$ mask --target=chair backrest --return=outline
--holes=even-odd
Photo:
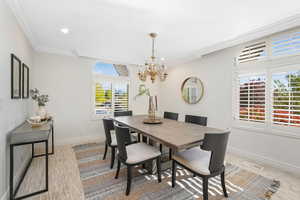
[[[207,117],[201,116],[189,115],[185,115],[185,122],[188,123],[192,123],[204,126],[207,126]]]
[[[210,172],[212,173],[220,171],[223,167],[224,166],[224,162],[226,151],[228,140],[228,136],[229,138],[230,131],[222,133],[213,133],[205,134],[204,140],[202,146],[201,144],[201,149],[208,151],[211,151],[211,156],[209,168]]]
[[[116,137],[117,141],[118,155],[120,160],[124,162],[127,160],[127,156],[126,145],[132,143],[130,135],[129,128],[121,126],[115,125]]]
[[[133,115],[132,111],[117,111],[115,112],[114,113],[114,117],[125,116],[132,116]]]
[[[177,122],[178,118],[178,113],[168,112],[164,112],[164,118],[167,119],[176,120]]]
[[[112,119],[104,118],[103,119],[103,124],[106,138],[106,142],[109,146],[110,145],[112,141],[111,136],[111,130],[114,130],[114,124]]]

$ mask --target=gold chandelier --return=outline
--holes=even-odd
[[[149,60],[145,62],[145,64],[140,66],[141,70],[140,68],[138,75],[140,80],[142,81],[146,81],[148,75],[149,75],[152,82],[153,83],[154,83],[157,76],[158,76],[161,81],[163,81],[167,78],[166,67],[163,62],[165,60],[163,59],[158,59],[158,58],[154,56],[155,50],[154,51],[155,43],[155,39],[157,36],[157,34],[155,33],[150,33],[149,35],[152,39],[152,55]]]

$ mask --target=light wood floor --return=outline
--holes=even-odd
[[[37,200],[83,200],[84,196],[80,178],[76,159],[71,146],[68,145],[56,147],[55,155],[50,156],[49,169],[49,192],[28,199]],[[274,168],[270,166],[262,165],[256,163],[228,153],[226,160],[245,169],[250,170],[269,178],[273,179],[277,179],[281,181],[281,185],[280,189],[272,198],[272,200],[300,200],[300,177],[294,174],[288,173]],[[19,192],[18,195],[44,188],[44,161],[42,158],[38,158],[32,163],[32,167],[29,169],[28,174],[24,180]]]

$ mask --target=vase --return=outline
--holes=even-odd
[[[153,96],[149,96],[149,101],[148,114],[148,118],[154,120],[155,120],[155,108],[154,103]]]
[[[45,119],[47,115],[47,112],[45,106],[39,106],[38,108],[37,115],[41,117],[41,119]]]

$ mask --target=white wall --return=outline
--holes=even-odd
[[[92,116],[93,111],[92,90],[92,68],[96,62],[95,60],[91,60],[69,56],[65,56],[45,53],[36,53],[34,57],[34,64],[35,68],[33,73],[34,81],[34,87],[38,88],[42,93],[49,94],[50,98],[50,101],[47,108],[50,114],[54,116],[55,124],[55,130],[56,144],[76,143],[98,139],[104,141],[104,132],[101,120],[94,120]],[[130,106],[134,113],[135,114],[143,114],[147,112],[147,97],[142,97],[135,100],[132,98],[137,94],[138,86],[141,82],[136,77],[137,69],[133,66],[129,66],[130,78]],[[148,84],[154,93],[157,93],[156,85]]]
[[[233,62],[235,56],[241,47],[234,47],[216,52],[189,63],[170,68],[168,79],[164,82],[160,84],[160,97],[162,100],[162,110],[176,112],[180,113],[180,119],[183,120],[185,114],[203,115],[208,117],[208,126],[223,128],[232,128],[229,144],[230,150],[245,156],[255,159],[290,170],[297,170],[300,174],[300,159],[299,155],[300,149],[300,139],[296,139],[262,133],[255,131],[251,131],[234,128],[232,126],[232,79],[234,67]],[[205,90],[203,99],[197,105],[189,105],[185,103],[181,97],[181,85],[185,78],[190,76],[195,76],[200,78],[203,82]]]
[[[28,108],[29,100],[12,100],[10,92],[10,83],[11,79],[10,77],[11,71],[10,58],[10,54],[13,53],[29,66],[32,72],[32,49],[19,26],[15,18],[4,0],[0,0],[0,27],[1,31],[0,42],[0,109],[0,199],[5,196],[5,192],[7,192],[9,183],[8,181],[9,169],[9,148],[7,144],[7,137],[9,132],[24,121],[28,114]],[[27,153],[26,148],[18,148],[18,155],[15,160],[16,164],[16,173],[18,173],[21,166],[26,158]]]

